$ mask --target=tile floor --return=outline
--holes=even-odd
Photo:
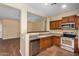
[[[56,46],[53,46],[49,48],[42,52],[37,55],[38,56],[79,56],[79,54],[75,54],[69,51],[68,51]]]

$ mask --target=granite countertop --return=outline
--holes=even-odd
[[[46,34],[42,34],[34,35],[30,35],[30,40],[40,39],[41,38],[53,36],[60,36],[61,38],[62,34],[60,33],[50,33]],[[76,36],[75,39],[78,39],[78,36]]]
[[[36,33],[41,32],[39,33],[44,32],[50,32],[48,31],[33,31],[31,32],[26,32],[29,33]]]
[[[55,36],[62,36],[62,34],[58,33],[44,33],[44,34],[32,35],[30,35],[30,40],[33,40],[46,37]]]
[[[62,31],[49,31],[51,32],[47,31],[45,31],[41,32],[43,31],[39,32],[30,32],[28,33],[30,38],[30,40],[39,39],[40,38],[53,36],[58,36],[62,37],[63,32],[75,32],[76,34],[75,40],[76,39],[78,39],[78,34],[77,36],[78,32],[76,31],[64,31],[60,30]]]

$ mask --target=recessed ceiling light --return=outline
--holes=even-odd
[[[45,6],[49,5],[47,4],[49,3],[44,3]]]
[[[62,5],[63,10],[64,9],[68,6],[64,4],[65,5]]]

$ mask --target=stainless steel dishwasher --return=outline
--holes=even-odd
[[[30,56],[35,56],[39,53],[40,49],[40,39],[33,39],[35,40],[31,40],[30,43]]]

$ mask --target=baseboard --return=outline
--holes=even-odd
[[[20,39],[20,37],[16,37],[18,38],[2,38],[3,40],[12,39]]]
[[[21,56],[24,56],[22,52],[21,53],[21,49],[20,51],[19,49]]]

